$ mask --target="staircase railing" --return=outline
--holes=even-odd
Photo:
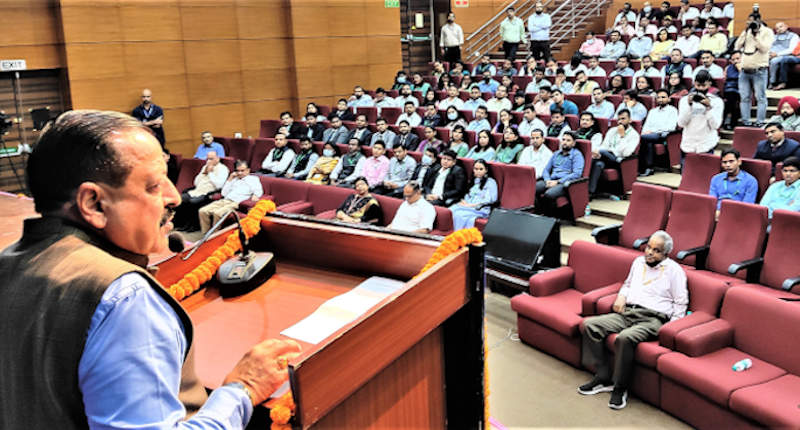
[[[609,4],[611,0],[567,0],[562,2],[554,9],[549,12],[553,20],[550,32],[551,47],[557,45],[566,39],[576,37],[581,25],[594,17],[602,15],[604,8]],[[464,48],[464,60],[468,62],[474,62],[484,53],[497,50],[501,44],[499,28],[508,7],[514,7],[518,17],[527,23],[528,17],[534,12],[536,1],[532,0],[525,1],[515,0],[507,5],[496,15],[490,19],[466,38]],[[546,9],[556,0],[550,0],[542,3]]]

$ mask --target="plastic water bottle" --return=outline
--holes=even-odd
[[[613,194],[609,196],[610,199],[614,201],[619,201],[622,199],[618,196]]]
[[[739,361],[733,364],[732,369],[733,371],[740,372],[748,369],[753,366],[752,365],[752,361],[749,357]]]
[[[584,217],[587,217],[591,215],[591,209],[589,204],[587,204],[584,211]]]

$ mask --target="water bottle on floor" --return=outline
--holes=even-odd
[[[589,204],[587,204],[585,208],[584,215],[584,217],[587,217],[591,215],[591,209]]]
[[[740,372],[748,369],[753,366],[752,365],[752,361],[749,357],[744,359],[737,362],[732,366],[732,370],[738,372]]]

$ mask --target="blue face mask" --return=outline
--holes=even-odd
[[[432,164],[433,163],[433,159],[429,156],[427,155],[423,155],[421,161],[423,165],[428,166]]]
[[[334,150],[330,149],[324,149],[323,151],[323,155],[327,157],[333,157],[335,154]]]
[[[405,76],[400,76],[398,77],[397,78],[397,82],[402,83],[406,83],[407,80]]]
[[[452,121],[452,120],[456,120],[458,118],[458,114],[456,113],[448,113],[447,115],[448,119]]]

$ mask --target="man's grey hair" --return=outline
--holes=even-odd
[[[651,239],[653,237],[659,238],[663,241],[664,245],[664,255],[671,253],[673,246],[673,239],[668,233],[663,230],[658,230],[651,235]]]

